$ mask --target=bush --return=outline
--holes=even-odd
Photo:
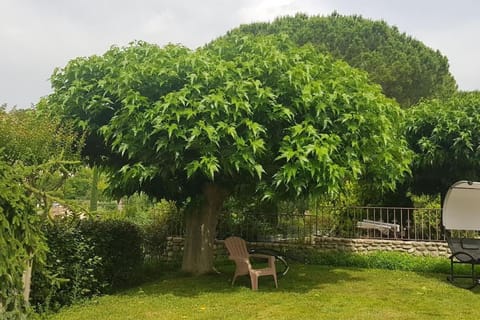
[[[439,257],[430,257],[414,256],[410,254],[398,252],[393,252],[377,251],[367,254],[361,254],[341,252],[311,252],[305,257],[308,263],[345,267],[370,268],[397,270],[420,272],[449,273],[450,264],[448,259]]]
[[[0,319],[23,319],[29,312],[28,305],[24,302],[22,276],[31,257],[36,256],[39,261],[43,261],[46,248],[44,238],[40,228],[40,220],[35,210],[34,204],[28,196],[22,186],[22,178],[16,172],[13,166],[4,162],[0,158]],[[4,151],[0,147],[0,153]]]
[[[80,228],[83,235],[91,241],[95,254],[102,258],[102,264],[100,269],[96,269],[95,273],[98,280],[107,284],[107,289],[112,289],[121,288],[138,282],[138,274],[143,262],[142,237],[142,233],[139,227],[133,223],[122,220],[107,220],[103,221],[93,220],[87,220],[80,223]]]
[[[49,250],[45,266],[35,266],[32,281],[32,290],[31,301],[38,311],[44,312],[57,310],[62,306],[71,304],[92,296],[103,293],[135,283],[139,278],[140,270],[143,263],[142,240],[140,228],[132,223],[126,221],[110,220],[105,221],[89,220],[74,220],[65,218],[43,226]]]
[[[57,310],[62,306],[71,304],[78,301],[92,296],[101,292],[104,285],[95,275],[95,270],[101,269],[101,258],[94,253],[94,244],[84,236],[78,227],[78,221],[70,219],[62,219],[46,224],[43,228],[47,238],[47,245],[49,249],[46,259],[46,266],[41,266],[35,265],[32,280],[32,288],[31,303],[35,306],[38,311],[53,311]]]
[[[161,223],[152,223],[142,227],[143,235],[143,243],[145,258],[150,261],[160,261],[165,252],[167,244],[167,238],[169,235],[168,225]]]
[[[126,220],[139,226],[142,230],[143,242],[143,250],[145,255],[145,259],[150,263],[157,263],[161,261],[166,249],[168,236],[176,236],[184,234],[183,212],[178,209],[175,202],[163,199],[159,201],[154,201],[141,193],[131,196],[126,200],[124,209],[119,216],[121,220]]]

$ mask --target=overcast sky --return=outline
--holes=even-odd
[[[359,14],[366,18],[381,19],[423,42],[431,48],[440,50],[449,59],[451,71],[462,90],[480,90],[480,1],[474,0],[254,0],[204,0],[200,1],[174,0],[0,0],[0,104],[6,103],[10,106],[27,107],[38,102],[39,98],[51,92],[49,78],[55,67],[62,67],[70,60],[76,57],[103,53],[112,45],[125,45],[134,40],[141,40],[162,45],[169,43],[180,43],[192,48],[202,45],[241,24],[262,21],[270,21],[280,15],[292,15],[299,11],[311,15],[327,15],[336,10],[341,14]]]

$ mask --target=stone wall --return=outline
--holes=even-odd
[[[314,247],[320,251],[337,251],[361,253],[366,253],[374,251],[391,251],[408,253],[413,255],[422,256],[447,257],[450,255],[450,251],[446,242],[440,241],[435,242],[419,241],[388,240],[372,239],[349,239],[322,237],[317,237],[314,241]]]
[[[399,240],[363,239],[350,239],[326,237],[316,237],[311,244],[296,244],[281,242],[250,242],[248,245],[249,249],[262,248],[272,249],[280,251],[287,250],[303,251],[336,252],[351,252],[363,254],[375,251],[391,251],[407,253],[419,256],[447,257],[451,254],[446,242],[407,241]],[[167,247],[165,257],[167,261],[181,261],[184,241],[182,237],[169,237],[167,240]],[[222,240],[216,240],[215,247],[216,256],[228,256]]]

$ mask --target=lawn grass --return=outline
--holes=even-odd
[[[230,279],[233,269],[229,266],[220,266],[221,274],[196,277],[190,277],[176,273],[166,273],[153,282],[113,295],[96,298],[83,304],[67,308],[48,318],[65,320],[84,319],[228,319],[422,319],[470,319],[480,304],[480,291],[478,287],[471,291],[455,287],[446,282],[446,274],[335,267],[295,264],[285,277],[279,279],[279,288],[275,290],[272,280],[267,277],[260,278],[258,293],[249,290],[247,277],[241,277],[234,287],[230,286]]]

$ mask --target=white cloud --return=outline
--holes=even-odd
[[[455,77],[460,89],[465,90],[480,90],[480,79],[479,75],[480,69],[480,59],[478,59],[480,48],[480,42],[471,39],[480,31],[478,21],[466,20],[457,24],[446,27],[439,32],[434,32],[427,30],[419,35],[421,39],[426,39],[424,42],[431,47],[439,50],[449,59],[450,71]]]
[[[240,0],[236,1],[214,0],[193,1],[185,0],[77,0],[73,1],[55,0],[0,0],[0,103],[5,102],[11,105],[28,106],[50,92],[48,79],[55,67],[61,67],[75,57],[104,53],[112,44],[125,45],[134,40],[142,40],[163,45],[169,42],[183,44],[193,48],[204,44],[242,23],[269,21],[280,15],[292,15],[297,12],[312,14],[330,14],[334,9],[343,14],[357,14],[376,19],[383,19],[448,56],[451,65],[451,69],[462,89],[480,89],[480,59],[477,58],[480,46],[475,40],[480,29],[480,20],[476,17],[480,9],[480,4],[473,0],[458,0],[454,2],[447,0],[390,0]]]
[[[250,1],[248,5],[239,11],[240,18],[244,22],[271,21],[280,16],[291,15],[299,12],[306,13],[311,13],[315,14],[328,13],[333,10],[326,6],[320,1],[296,0],[267,0],[255,1]]]

